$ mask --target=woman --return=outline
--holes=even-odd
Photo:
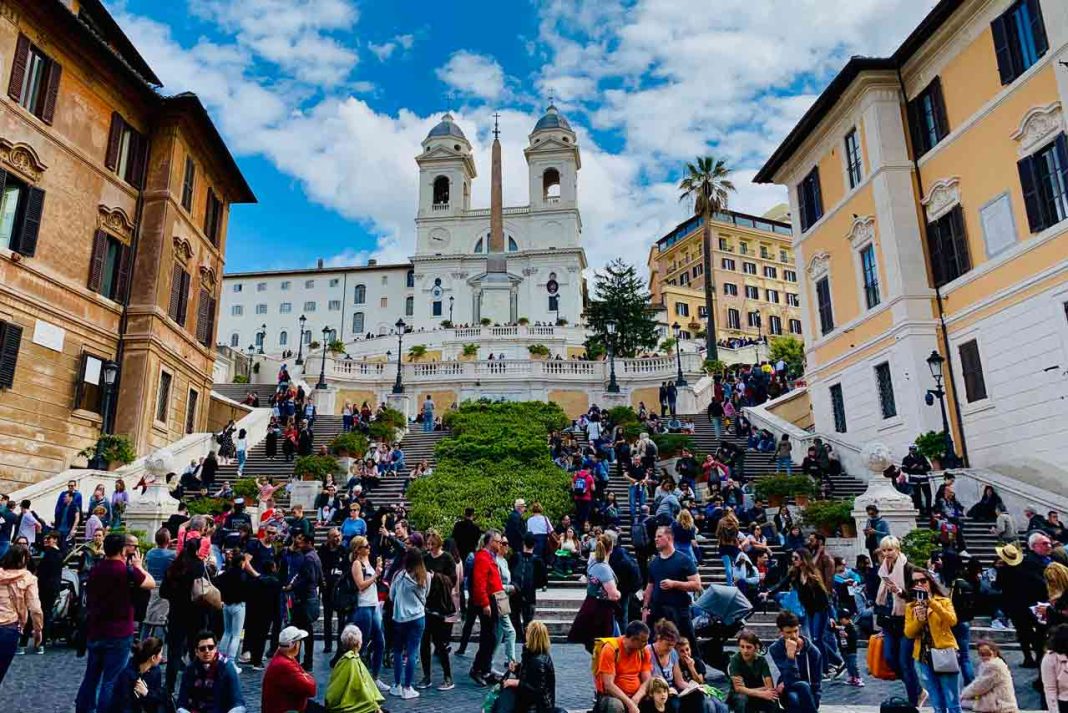
[[[340,636],[340,646],[344,653],[332,669],[325,695],[325,703],[328,713],[377,713],[382,710],[381,703],[385,700],[377,686],[375,680],[360,657],[360,651],[363,641],[361,630],[352,623],[345,627]]]
[[[193,653],[189,649],[194,645],[195,636],[209,624],[213,612],[192,600],[193,583],[208,575],[200,537],[192,536],[185,540],[177,558],[167,569],[160,590],[160,596],[169,601],[167,645],[167,665],[165,673],[165,683],[167,690],[174,691],[179,670],[183,668],[182,655]]]
[[[517,676],[507,678],[502,684],[501,697],[507,700],[499,706],[502,710],[513,710],[517,713],[564,713],[562,709],[556,708],[555,684],[555,669],[550,653],[550,639],[548,630],[545,624],[538,620],[533,620],[527,627],[522,657]],[[506,704],[514,701],[514,707],[510,707]]]
[[[389,689],[390,694],[407,700],[419,697],[419,693],[412,687],[416,657],[425,624],[426,606],[432,575],[427,572],[420,549],[409,547],[404,553],[403,572],[394,576],[390,586],[390,599],[393,603],[393,658],[394,686]]]
[[[343,432],[348,432],[352,430],[353,426],[353,411],[352,404],[345,400],[342,412]]]
[[[559,570],[565,575],[570,575],[575,561],[581,549],[581,543],[577,538],[573,527],[568,527],[564,534],[559,547],[555,553],[555,559]]]
[[[986,640],[977,643],[977,652],[980,659],[980,664],[977,677],[961,691],[962,708],[985,713],[1015,713],[1019,711],[1011,673],[996,643]]]
[[[718,553],[723,562],[726,576],[726,585],[733,586],[733,563],[736,559],[740,551],[738,543],[738,538],[740,523],[733,511],[729,511],[722,517],[716,527],[716,536],[718,547]]]
[[[248,579],[259,576],[250,564],[253,555],[236,548],[225,551],[225,567],[214,582],[222,595],[224,632],[219,642],[219,651],[232,661],[236,662],[240,652],[241,636],[243,630],[250,584]]]
[[[370,562],[371,549],[367,538],[363,536],[356,536],[351,539],[350,548],[353,558],[351,573],[358,590],[357,606],[351,619],[360,629],[364,640],[368,641],[368,651],[364,655],[370,665],[370,671],[379,690],[388,691],[390,687],[379,679],[385,645],[381,606],[378,595],[378,583],[382,576],[382,561],[380,557],[376,566],[372,566]]]
[[[129,497],[124,480],[120,478],[116,480],[115,489],[110,499],[110,504],[112,517],[109,527],[115,529],[121,527],[123,515],[129,504]]]
[[[17,649],[20,636],[28,621],[32,623],[34,644],[38,651],[42,652],[43,613],[39,598],[37,578],[27,570],[30,559],[29,551],[26,547],[12,546],[0,561],[0,683],[1,685]]]
[[[825,664],[829,660],[825,640],[829,625],[829,609],[831,605],[831,599],[820,571],[816,567],[808,549],[798,549],[791,554],[791,565],[784,579],[769,591],[769,595],[787,587],[791,588],[797,593],[799,601],[804,610],[804,622],[813,645],[818,649]]]
[[[1046,625],[1051,629],[1062,624],[1068,623],[1068,568],[1057,562],[1053,562],[1046,567],[1044,574],[1048,593],[1049,605],[1045,607],[1043,612],[1046,620]]]
[[[95,512],[96,508],[99,506],[104,508],[104,513],[100,518],[104,527],[109,526],[111,509],[110,501],[105,492],[105,486],[99,483],[95,488],[92,496],[90,497],[86,511],[91,514]],[[92,538],[87,532],[87,540]]]
[[[132,644],[130,657],[127,667],[118,675],[108,707],[103,713],[161,713],[166,694],[162,686],[162,678],[159,666],[162,659],[163,642],[156,638],[148,638]]]
[[[880,583],[876,594],[874,607],[878,623],[883,632],[883,651],[885,660],[903,682],[911,705],[918,705],[920,686],[915,667],[912,662],[913,642],[905,637],[904,629],[907,599],[906,594],[910,586],[905,579],[911,576],[913,567],[901,551],[900,539],[889,535],[880,542],[879,556],[881,560],[878,572]]]
[[[265,455],[268,460],[273,460],[277,457],[278,443],[281,436],[281,429],[277,417],[272,416],[267,428],[265,438]]]
[[[274,508],[273,495],[281,486],[274,485],[271,478],[265,477],[261,479],[257,479],[256,483],[258,488],[259,502],[261,508]]]
[[[755,632],[744,628],[737,636],[738,652],[732,655],[729,661],[727,671],[731,684],[731,688],[728,694],[728,703],[732,713],[772,713],[779,710],[775,688],[768,662],[761,652],[762,644]]]
[[[676,650],[676,646],[681,637],[675,624],[667,619],[661,619],[654,626],[655,641],[647,645],[647,651],[651,660],[652,676],[656,679],[664,680],[678,692],[685,690],[688,685],[681,671],[679,654]],[[700,693],[693,693],[685,697],[676,699],[677,703],[669,706],[668,710],[676,710],[682,713],[702,713],[704,709],[704,695]]]
[[[957,660],[956,653],[957,645],[952,629],[957,620],[953,605],[946,592],[927,569],[912,568],[909,581],[908,602],[905,608],[905,636],[915,642],[913,649],[913,659],[922,684],[929,696],[929,702],[936,713],[960,713],[960,672],[944,673],[935,671],[932,649],[952,649],[954,664]]]
[[[361,508],[358,502],[352,500],[348,507],[348,516],[342,523],[340,529],[344,546],[348,548],[355,537],[366,536],[367,532],[367,523],[361,516]]]
[[[95,541],[97,532],[107,535],[107,528],[105,521],[107,517],[106,512],[107,509],[103,503],[97,503],[90,511],[91,515],[87,518],[85,526],[85,538],[89,541]]]
[[[457,562],[452,555],[444,550],[442,537],[435,529],[429,529],[426,534],[426,551],[423,556],[425,567],[433,575],[426,605],[426,625],[422,638],[420,649],[423,677],[417,687],[422,690],[431,686],[431,643],[442,667],[443,681],[437,690],[446,691],[454,689],[449,654],[449,645],[452,633],[454,615],[457,611],[454,600],[454,593],[458,585],[457,574]]]
[[[675,549],[681,552],[692,560],[695,565],[700,564],[694,550],[693,543],[697,535],[697,529],[692,515],[688,509],[682,509],[676,520],[672,525],[672,530],[674,537]]]
[[[612,540],[604,534],[597,538],[594,555],[587,568],[586,596],[573,622],[568,635],[568,643],[582,643],[588,651],[592,653],[594,642],[599,638],[619,635],[615,614],[617,603],[621,597],[614,573],[608,562],[612,551]]]
[[[1047,645],[1047,650],[1041,662],[1041,679],[1044,689],[1046,706],[1048,710],[1054,713],[1068,713],[1068,625],[1062,624],[1052,630]]]
[[[968,510],[968,517],[974,520],[982,522],[993,522],[996,520],[999,506],[1004,508],[1004,504],[1002,500],[991,485],[986,485],[980,500]]]
[[[236,426],[235,422],[232,418],[218,436],[219,446],[218,454],[221,463],[225,465],[229,465],[235,454],[235,448],[233,436],[236,431]]]
[[[213,485],[215,481],[219,466],[218,458],[214,452],[209,451],[201,464],[200,477],[202,485],[206,489],[210,489]]]
[[[286,462],[292,462],[295,456],[299,434],[291,419],[287,423],[283,432],[282,443],[283,456],[285,457]]]
[[[536,501],[531,504],[531,513],[526,522],[528,532],[534,536],[535,541],[534,554],[545,561],[546,553],[546,545],[549,535],[553,530],[552,524],[548,517],[544,514],[542,506],[540,502]]]

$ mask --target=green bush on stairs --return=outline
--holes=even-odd
[[[833,536],[836,532],[841,531],[842,536],[855,536],[855,523],[852,513],[854,505],[854,498],[843,500],[814,500],[809,502],[802,511],[802,524],[816,529],[829,536]]]

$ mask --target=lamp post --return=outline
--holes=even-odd
[[[933,350],[926,360],[937,387],[927,390],[925,398],[928,405],[932,405],[935,398],[939,401],[945,441],[945,467],[950,468],[959,467],[959,460],[955,452],[945,402],[946,393],[942,385],[944,375],[943,370],[945,359],[937,350]]]
[[[397,369],[396,380],[392,390],[392,394],[400,394],[404,393],[404,387],[402,383],[402,367],[403,337],[406,326],[402,318],[399,318],[395,324],[397,330],[398,340]]]
[[[449,296],[449,321],[451,325],[453,321],[454,296]]]
[[[303,335],[305,331],[304,327],[306,322],[306,317],[302,314],[299,319],[300,331],[298,342],[298,354],[295,363],[297,365],[303,365],[302,351],[303,343]]]
[[[328,346],[328,339],[330,335],[330,329],[328,326],[324,326],[322,330],[323,342],[323,351],[320,377],[315,389],[319,390],[323,390],[327,389],[327,385],[325,381],[325,363],[327,355]]]
[[[247,348],[247,355],[248,359],[247,366],[247,382],[251,384],[252,369],[254,356],[256,351],[254,345],[250,344]]]
[[[672,325],[672,329],[675,340],[675,345],[677,360],[677,370],[676,387],[687,386],[688,384],[684,377],[681,365],[681,357],[680,340],[681,328],[677,321]]]
[[[267,328],[266,323],[262,324],[260,329],[257,333],[258,349],[258,354],[264,354],[264,345],[267,332]]]
[[[102,414],[101,433],[94,456],[89,463],[90,468],[101,470],[107,469],[108,464],[104,459],[101,451],[102,439],[112,431],[111,406],[112,398],[119,371],[119,366],[115,361],[107,360],[101,366],[100,384],[102,388],[101,414]]]
[[[609,382],[606,389],[607,393],[620,393],[620,388],[616,379],[616,374],[614,364],[614,344],[617,328],[617,324],[615,320],[610,319],[605,322],[606,338],[610,368],[610,375]]]

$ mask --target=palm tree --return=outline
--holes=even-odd
[[[702,253],[704,268],[704,292],[708,324],[706,331],[706,358],[714,360],[718,359],[714,305],[715,288],[712,281],[713,269],[711,254],[711,221],[714,214],[726,210],[728,202],[728,194],[737,190],[729,178],[731,171],[722,160],[711,156],[697,157],[696,164],[687,162],[685,175],[678,187],[681,192],[680,201],[693,201],[694,214],[703,218]]]

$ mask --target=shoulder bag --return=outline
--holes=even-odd
[[[511,610],[509,596],[505,591],[501,590],[494,593],[493,598],[496,605],[498,615],[503,617],[511,615]]]
[[[930,621],[924,629],[924,633],[921,645],[921,660],[929,664],[934,672],[938,674],[960,674],[960,668],[957,649],[951,648],[934,648],[930,630]]]
[[[206,574],[193,581],[191,592],[191,601],[195,604],[217,610],[223,609],[223,604],[221,593]]]

